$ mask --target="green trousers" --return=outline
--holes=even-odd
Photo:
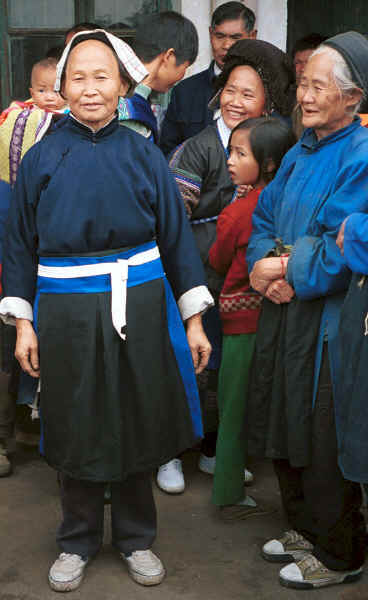
[[[219,376],[218,396],[219,414],[220,421],[216,449],[216,466],[214,478],[212,498],[213,503],[217,505],[227,505],[236,503],[244,498],[245,439],[243,434],[245,415],[245,402],[247,390],[249,372],[256,334],[240,334],[223,336],[222,359]]]

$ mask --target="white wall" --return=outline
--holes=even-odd
[[[211,0],[181,0],[181,14],[182,14],[192,20],[197,29],[199,38],[199,51],[197,59],[193,66],[187,70],[187,76],[194,74],[208,67],[208,65],[212,57],[211,54],[211,47],[209,37],[210,15],[212,14],[211,7]]]
[[[274,44],[284,51],[286,50],[287,36],[287,0],[259,0],[257,10],[258,38]]]
[[[261,1],[263,0],[238,0],[241,2],[251,9],[256,13],[257,13],[257,5],[259,1],[263,2]],[[213,7],[212,11],[216,9],[219,6],[229,0],[212,0],[212,7]]]

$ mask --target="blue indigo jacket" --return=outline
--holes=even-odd
[[[248,246],[247,257],[248,267],[250,272],[255,262],[264,257],[275,247],[275,240],[281,237],[284,243],[293,246],[287,269],[287,279],[295,290],[296,296],[304,300],[325,297],[325,304],[321,321],[319,346],[316,353],[315,392],[318,379],[323,339],[328,341],[332,379],[335,393],[338,381],[339,365],[338,330],[340,311],[352,275],[335,241],[341,224],[350,213],[368,211],[368,130],[362,127],[357,116],[351,124],[319,140],[312,129],[306,129],[298,143],[287,153],[275,178],[265,189],[261,195],[253,216],[253,232]],[[339,409],[336,405],[337,430],[339,431]]]

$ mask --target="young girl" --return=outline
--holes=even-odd
[[[245,518],[251,515],[264,513],[265,509],[257,505],[253,499],[244,495],[245,442],[242,432],[245,417],[244,410],[248,376],[260,308],[261,297],[250,288],[245,255],[251,232],[252,215],[261,191],[273,178],[284,155],[295,141],[293,134],[284,123],[276,118],[251,118],[234,127],[230,137],[228,166],[231,178],[236,186],[251,186],[251,190],[245,195],[239,193],[236,201],[227,206],[220,214],[217,226],[217,238],[210,251],[210,265],[221,274],[226,275],[219,302],[223,331],[223,351],[219,379],[219,394],[218,398],[220,418],[216,452],[216,465],[213,492],[213,502],[221,507],[221,513],[224,519]]]

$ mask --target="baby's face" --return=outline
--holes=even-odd
[[[55,111],[59,110],[65,106],[65,100],[60,95],[60,94],[54,91],[54,87],[56,76],[56,69],[48,67],[36,67],[33,72],[32,77],[32,87],[30,87],[30,93],[35,104],[41,109],[49,111]]]

